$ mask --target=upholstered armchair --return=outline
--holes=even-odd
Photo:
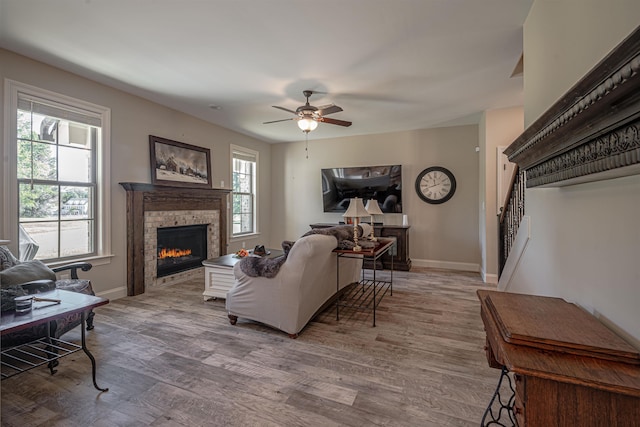
[[[15,296],[37,293],[49,290],[58,289],[86,294],[95,295],[89,279],[79,279],[78,270],[89,271],[93,266],[88,263],[76,263],[51,269],[39,260],[19,261],[6,246],[0,246],[0,287],[2,291],[2,311],[12,310]],[[46,336],[46,323],[26,330],[4,335],[2,339],[2,348],[23,344]],[[50,337],[58,338],[81,323],[81,312],[51,322]],[[86,315],[86,329],[90,330],[94,328],[93,321],[94,314],[91,309]],[[57,279],[55,272],[70,271],[70,279]]]

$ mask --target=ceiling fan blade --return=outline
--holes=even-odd
[[[296,111],[291,110],[283,107],[277,106],[273,106],[271,107],[275,108],[292,113],[293,114],[297,114]]]
[[[268,124],[273,123],[287,121],[296,119],[294,118],[289,118],[287,119],[283,119],[271,121],[265,122],[262,123],[264,124]]]
[[[330,124],[338,125],[348,127],[352,125],[352,123],[353,122],[334,119],[323,117],[322,117],[317,120],[319,121]]]
[[[318,113],[323,116],[343,111],[344,110],[340,107],[334,104],[331,104],[319,107],[318,108]]]

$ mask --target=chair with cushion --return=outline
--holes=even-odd
[[[37,293],[49,290],[58,289],[91,295],[95,295],[89,279],[79,279],[77,270],[88,271],[93,267],[88,263],[76,263],[51,269],[39,260],[19,261],[6,246],[0,246],[0,287],[2,291],[2,312],[12,310],[14,305],[13,300],[16,296]],[[25,330],[12,333],[2,336],[2,347],[5,348],[23,344],[46,336],[46,324]],[[56,320],[50,323],[50,336],[57,339],[65,333],[81,324],[81,313],[76,313]],[[89,310],[86,314],[86,330],[93,330],[93,311]],[[57,279],[55,272],[70,271],[70,279]]]

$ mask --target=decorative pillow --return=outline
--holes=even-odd
[[[56,275],[52,270],[39,260],[32,260],[23,262],[0,272],[0,286],[4,288],[13,285],[18,285],[23,283],[41,279],[56,280]]]
[[[7,246],[0,246],[0,270],[4,270],[13,266],[17,265],[19,262],[13,255],[10,251]]]

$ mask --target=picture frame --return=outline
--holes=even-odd
[[[188,144],[156,136],[149,135],[150,151],[151,180],[153,185],[175,186],[193,188],[212,188],[211,158],[209,149]]]

